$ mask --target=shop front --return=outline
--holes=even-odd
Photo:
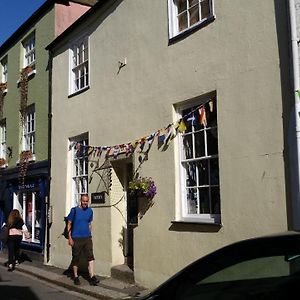
[[[44,249],[46,232],[46,223],[48,192],[48,170],[46,162],[33,165],[28,168],[26,179],[22,185],[18,177],[18,170],[8,170],[2,173],[1,182],[2,189],[1,193],[3,202],[2,209],[5,220],[12,209],[18,209],[20,212],[31,236],[31,240],[23,240],[22,243],[21,248],[36,252],[43,253]]]

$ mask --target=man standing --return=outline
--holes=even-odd
[[[85,256],[88,262],[88,267],[90,278],[90,285],[96,285],[99,281],[96,277],[94,271],[94,259],[92,239],[91,231],[92,231],[93,210],[88,206],[89,202],[89,198],[87,194],[82,194],[80,200],[80,204],[78,207],[72,208],[67,218],[68,222],[68,229],[69,235],[68,242],[72,249],[72,262],[74,277],[74,285],[80,285],[78,274],[78,265],[81,254]]]

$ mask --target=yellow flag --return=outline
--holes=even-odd
[[[179,132],[182,133],[187,129],[185,128],[187,128],[183,119],[182,119],[179,124],[178,129]]]

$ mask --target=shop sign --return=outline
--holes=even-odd
[[[20,190],[25,190],[32,189],[36,187],[35,183],[31,183],[29,184],[19,185],[18,188]]]

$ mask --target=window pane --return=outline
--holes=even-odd
[[[196,175],[197,177],[196,170],[196,164],[194,163],[187,163],[186,166],[186,186],[189,187],[195,187],[197,184],[197,180]]]
[[[187,12],[185,12],[181,14],[178,17],[178,22],[179,32],[182,31],[188,27],[188,23]]]
[[[213,185],[219,185],[219,167],[218,158],[214,159],[210,159],[210,184]]]
[[[219,187],[212,187],[211,190],[212,206],[212,213],[215,214],[220,214],[220,196]]]
[[[193,188],[189,189],[187,189],[187,213],[190,214],[197,214],[198,207],[197,194],[197,189]]]
[[[178,14],[179,14],[184,11],[187,10],[187,1],[185,0],[177,0],[177,2]]]
[[[187,159],[191,158],[193,157],[192,146],[192,136],[190,133],[189,135],[185,135],[183,138],[184,150],[184,158]]]
[[[205,143],[204,136],[204,132],[203,130],[195,134],[195,157],[197,158],[205,156]]]
[[[198,21],[199,23],[199,10],[198,6],[195,6],[189,10],[190,18],[190,26],[192,26],[192,25],[197,23]]]
[[[209,0],[202,0],[201,5],[201,19],[203,19],[209,17],[211,15],[210,11]]]
[[[191,7],[197,4],[198,4],[199,0],[189,0],[189,7]]]
[[[209,182],[208,177],[208,160],[202,160],[197,162],[198,170],[198,175],[199,181],[198,185],[208,185]]]
[[[210,213],[210,209],[209,192],[209,188],[201,188],[199,189],[200,201],[200,213],[204,214],[208,214]]]
[[[218,154],[218,143],[217,134],[217,130],[216,128],[212,128],[214,129],[207,130],[207,147],[208,155]]]

